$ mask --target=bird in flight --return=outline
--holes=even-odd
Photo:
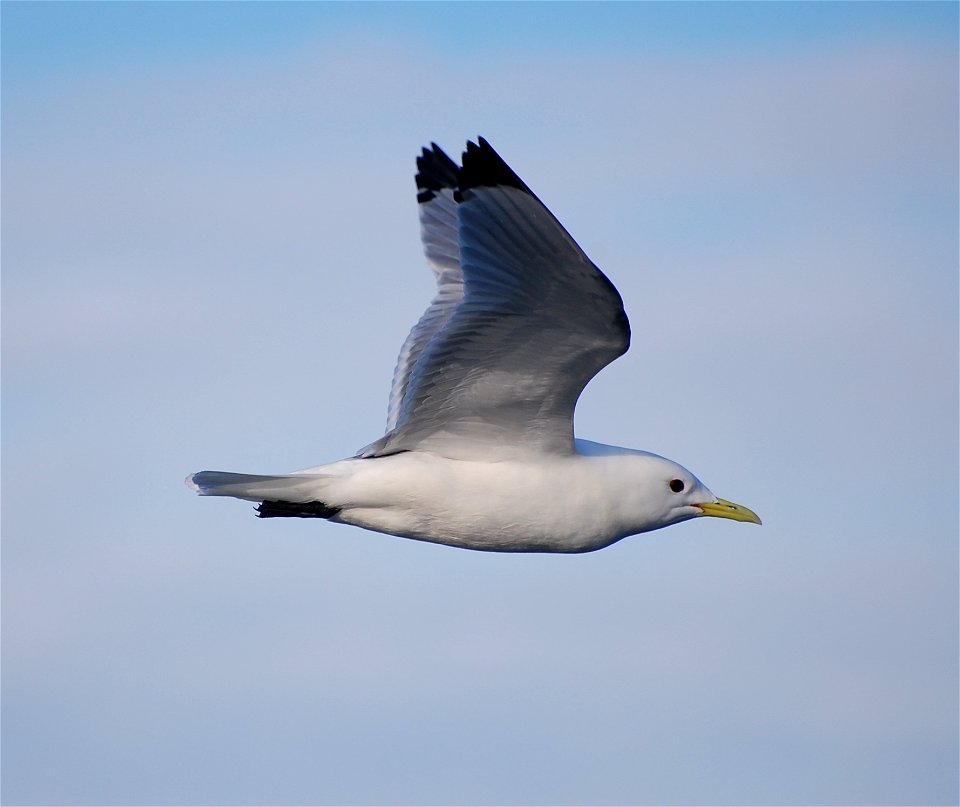
[[[631,332],[619,292],[530,189],[482,137],[476,143],[468,142],[459,166],[434,143],[417,158],[417,195],[422,242],[437,282],[437,293],[401,348],[390,394],[386,434],[352,457],[285,475],[255,475],[203,470],[188,477],[187,484],[199,494],[255,501],[259,517],[314,517],[412,539],[483,551],[577,553],[602,549],[623,538],[705,515],[760,524],[758,516],[747,508],[719,498],[682,465],[652,453],[576,439],[572,423],[577,399],[588,382],[604,367],[627,351]]]

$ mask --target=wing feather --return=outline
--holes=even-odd
[[[391,417],[392,431],[362,452],[365,457],[415,449],[433,451],[455,458],[490,458],[523,452],[568,453],[573,452],[573,415],[577,399],[590,378],[628,349],[630,332],[620,295],[552,214],[482,138],[477,145],[469,142],[451,199],[455,201],[460,273],[457,290],[440,302],[444,286],[410,337],[415,343],[403,364],[403,388]],[[444,225],[423,225],[425,246],[430,238],[449,244],[450,227],[445,189],[428,201],[431,223],[443,216]]]
[[[410,374],[427,343],[446,323],[463,297],[463,279],[460,264],[460,251],[457,227],[457,204],[454,199],[459,168],[435,143],[428,149],[424,148],[417,162],[418,203],[421,234],[425,255],[436,277],[437,291],[430,305],[410,332],[401,349],[395,370],[390,394],[386,429],[388,433],[395,428],[409,385]]]

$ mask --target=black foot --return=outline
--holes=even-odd
[[[340,512],[341,508],[329,506],[320,501],[304,502],[264,501],[256,507],[258,518],[284,517],[317,518],[330,518]]]

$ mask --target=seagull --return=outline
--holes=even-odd
[[[746,507],[716,497],[697,477],[676,462],[648,452],[574,438],[573,419],[576,402],[587,383],[603,368],[628,350],[631,329],[618,291],[533,192],[482,137],[467,143],[460,166],[433,142],[417,159],[416,183],[423,250],[437,280],[436,295],[401,347],[390,393],[386,434],[352,457],[275,477],[205,470],[188,476],[187,485],[201,495],[231,497],[256,502],[259,517],[319,518],[405,538],[475,550],[505,552],[582,553],[602,549],[626,537],[707,515],[760,525],[760,518]]]

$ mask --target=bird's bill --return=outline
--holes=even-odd
[[[730,519],[737,521],[762,524],[761,519],[752,511],[748,508],[723,499],[718,498],[716,501],[703,503],[694,505],[702,511],[702,515]]]

